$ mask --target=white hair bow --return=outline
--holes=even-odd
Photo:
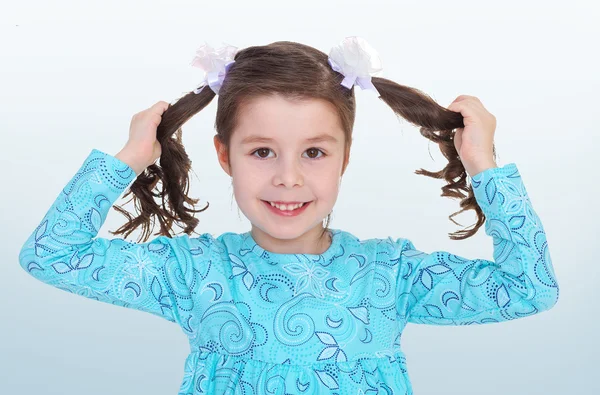
[[[371,81],[371,76],[380,76],[382,69],[382,62],[377,52],[362,38],[355,36],[351,36],[345,38],[341,43],[331,49],[329,54],[328,61],[332,68],[336,71],[342,73],[345,77],[341,84],[350,90],[355,84],[359,85],[362,89],[369,89],[375,91],[379,96],[379,93]]]
[[[203,69],[205,72],[204,85],[202,88],[193,90],[196,94],[200,93],[207,83],[213,91],[218,94],[226,74],[233,63],[235,63],[234,58],[238,48],[227,44],[217,50],[213,49],[207,42],[196,50],[196,55],[192,61],[191,65]]]

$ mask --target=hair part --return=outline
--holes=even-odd
[[[262,46],[252,46],[239,50],[234,57],[235,63],[230,67],[219,91],[215,122],[216,136],[226,148],[228,158],[231,138],[238,124],[242,106],[255,98],[267,95],[279,95],[290,100],[321,99],[333,104],[339,115],[340,125],[344,132],[346,153],[343,161],[346,165],[351,145],[356,107],[354,88],[348,89],[340,84],[345,77],[330,67],[327,54],[308,45],[287,41],[280,41]],[[185,234],[192,234],[200,221],[193,215],[208,209],[209,203],[201,209],[194,209],[199,200],[189,197],[191,161],[182,143],[182,125],[203,109],[218,95],[205,84],[199,93],[189,92],[167,108],[157,129],[157,139],[161,146],[159,164],[151,164],[140,174],[125,193],[124,198],[132,195],[137,213],[135,217],[116,204],[113,208],[126,216],[128,222],[110,234],[124,234],[125,238],[138,227],[142,227],[141,241],[147,241],[157,219],[160,229],[155,235],[173,236],[171,232],[174,222],[182,227]],[[465,239],[475,234],[485,221],[485,216],[476,201],[471,186],[467,184],[467,173],[453,144],[454,129],[464,127],[462,115],[441,106],[423,92],[380,77],[372,77],[372,82],[379,92],[382,100],[399,116],[419,127],[422,136],[438,144],[448,163],[442,170],[434,173],[420,168],[414,173],[438,179],[445,179],[447,183],[442,189],[442,196],[460,199],[461,210],[449,216],[450,221],[461,226],[451,218],[467,210],[476,210],[477,221],[473,228],[449,234],[450,238],[456,240]],[[326,218],[322,236],[329,228],[331,213]]]

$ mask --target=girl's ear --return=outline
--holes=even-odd
[[[344,161],[342,169],[342,177],[345,172],[349,162],[350,152],[350,148],[346,148],[345,158]]]
[[[224,171],[231,177],[232,177],[230,169],[229,160],[226,148],[224,144],[219,140],[218,135],[215,135],[213,139],[219,162]]]

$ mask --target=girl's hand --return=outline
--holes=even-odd
[[[151,107],[134,115],[131,122],[129,133],[129,139],[123,148],[115,157],[121,160],[130,166],[135,172],[137,176],[147,167],[155,162],[161,156],[161,147],[156,138],[157,128],[162,119],[162,115],[170,104],[164,101],[159,101]]]
[[[478,173],[491,167],[497,167],[493,158],[493,150],[494,134],[496,126],[496,120],[495,116],[488,112],[477,97],[465,95],[459,95],[448,107],[449,110],[459,112],[463,115],[465,128],[457,128],[454,137],[454,144],[463,165],[471,177]]]

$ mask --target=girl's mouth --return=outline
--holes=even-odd
[[[302,213],[306,210],[306,207],[310,205],[312,201],[307,202],[302,204],[302,206],[294,209],[292,210],[282,210],[276,207],[271,205],[271,203],[267,201],[261,200],[267,207],[272,213],[282,216],[287,217],[293,217],[298,215]]]

